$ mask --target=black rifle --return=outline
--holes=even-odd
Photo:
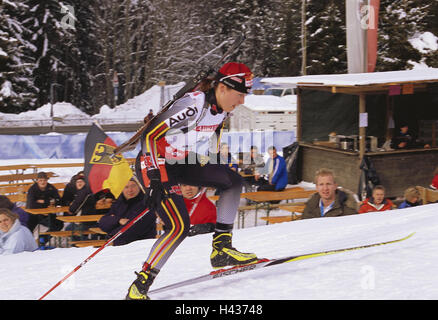
[[[203,80],[216,74],[218,69],[222,64],[222,62],[233,54],[240,46],[245,39],[244,35],[240,35],[234,42],[230,48],[227,51],[213,66],[209,67],[205,70],[200,71],[196,76],[187,81],[184,87],[183,87],[174,95],[172,99],[168,101],[154,117],[148,121],[138,129],[136,133],[130,139],[114,149],[114,155],[133,150],[140,139],[142,134],[153,120],[157,117],[163,113],[177,100],[181,98],[185,94],[194,90]]]

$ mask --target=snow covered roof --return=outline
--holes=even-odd
[[[245,103],[242,105],[254,111],[296,111],[296,95],[288,95],[281,97],[270,95],[254,95],[250,94],[245,97]]]
[[[378,72],[370,73],[340,74],[314,75],[291,77],[280,77],[264,78],[260,81],[267,83],[278,85],[285,85],[293,87],[298,86],[361,86],[374,85],[378,84],[383,85],[397,84],[407,82],[413,82],[438,81],[438,68],[426,68],[424,69],[419,69],[399,71]]]

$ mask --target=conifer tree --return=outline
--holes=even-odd
[[[347,69],[346,56],[346,39],[345,16],[344,3],[341,4],[333,0],[313,0],[308,2],[307,7],[309,11],[309,18],[307,24],[308,31],[307,40],[308,45],[307,50],[307,74],[322,74],[345,73]]]
[[[78,54],[76,45],[71,31],[73,27],[73,20],[68,20],[67,23],[63,23],[63,18],[68,18],[68,14],[64,9],[66,5],[62,2],[54,0],[39,1],[37,0],[26,0],[26,4],[29,8],[25,19],[23,23],[31,32],[29,41],[34,45],[33,57],[35,60],[35,66],[33,73],[35,84],[39,89],[38,104],[40,106],[51,101],[52,96],[56,101],[60,100],[69,101],[74,91],[73,87],[77,84],[74,71],[74,67],[78,62],[76,58]]]
[[[376,71],[387,71],[411,69],[413,65],[409,62],[419,62],[421,59],[421,53],[413,47],[409,40],[417,31],[421,29],[424,23],[425,12],[421,10],[415,2],[411,0],[381,0],[380,7],[378,41],[378,51],[376,67]]]
[[[33,47],[32,44],[25,39],[28,30],[24,27],[20,21],[27,7],[20,1],[4,1],[0,3],[0,111],[16,113],[22,112],[35,105],[37,89],[34,85],[31,77],[32,65],[32,59],[26,55],[27,50]]]

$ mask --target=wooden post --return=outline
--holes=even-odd
[[[301,90],[298,86],[297,89],[297,104],[296,123],[297,127],[296,138],[297,142],[300,142],[302,138],[301,115],[302,115],[301,110],[301,98],[302,88]]]
[[[306,66],[307,54],[307,47],[306,30],[306,0],[302,0],[302,6],[301,11],[302,9],[301,16],[301,42],[302,58],[301,75],[306,75],[306,71],[307,65]]]
[[[362,160],[364,156],[365,152],[366,138],[366,127],[362,126],[361,125],[359,120],[359,152],[360,160]],[[359,95],[359,114],[367,112],[366,111],[366,95],[362,93],[362,94]]]
[[[164,93],[166,82],[164,81],[159,81],[158,85],[160,86],[160,107],[162,107],[164,105],[165,101]]]
[[[432,142],[431,147],[436,147],[436,122],[438,121],[434,120],[433,119],[432,126]]]

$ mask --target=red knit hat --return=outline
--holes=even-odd
[[[220,82],[237,91],[244,93],[249,93],[252,86],[253,73],[251,71],[245,64],[241,63],[233,62],[229,62],[222,66],[218,72],[217,79]]]

